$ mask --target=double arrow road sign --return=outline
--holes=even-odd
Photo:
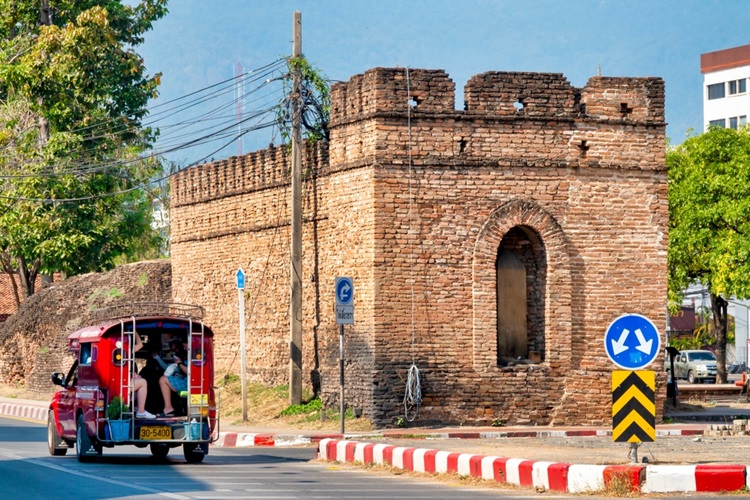
[[[636,314],[628,314],[619,317],[610,324],[605,334],[605,351],[613,363],[624,370],[615,370],[612,374],[612,407],[613,429],[612,437],[614,442],[654,442],[656,433],[655,428],[656,413],[655,398],[655,373],[650,370],[640,370],[652,363],[660,352],[661,344],[659,332],[653,323],[644,316]]]

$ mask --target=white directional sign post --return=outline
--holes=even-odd
[[[335,307],[336,321],[340,326],[340,419],[341,435],[345,432],[344,374],[344,324],[354,324],[354,307],[353,303],[354,293],[353,277],[336,277],[335,282]]]
[[[247,420],[246,376],[246,361],[245,338],[245,304],[244,300],[245,274],[241,267],[236,274],[236,280],[238,292],[239,316],[241,367],[241,386],[242,408],[242,416],[243,422]]]
[[[628,370],[639,370],[651,364],[656,358],[661,348],[661,339],[657,328],[647,317],[637,314],[626,314],[615,319],[609,326],[605,334],[605,349],[608,356],[618,367]]]

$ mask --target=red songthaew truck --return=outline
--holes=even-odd
[[[101,455],[103,449],[122,445],[147,446],[156,458],[165,458],[171,448],[182,447],[185,459],[191,463],[200,463],[209,452],[209,445],[218,435],[218,407],[214,385],[213,332],[202,322],[203,310],[198,305],[141,303],[114,307],[99,312],[100,323],[80,329],[69,336],[69,350],[76,359],[67,374],[52,373],[52,382],[60,387],[50,402],[48,420],[48,448],[51,455],[63,455],[75,445],[78,461],[92,460]],[[165,366],[167,375],[182,377],[180,384],[172,383],[185,390],[175,391],[170,385],[169,395],[174,412],[167,416],[160,415],[166,406],[162,389]],[[146,412],[138,416],[136,386],[141,378],[147,382]],[[170,375],[169,365],[174,361],[181,369]],[[178,358],[172,347],[178,347],[185,359]]]

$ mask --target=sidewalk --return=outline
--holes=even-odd
[[[733,462],[749,456],[750,440],[747,436],[711,437],[707,429],[716,422],[731,424],[733,420],[750,415],[750,404],[721,404],[694,411],[667,411],[666,417],[679,423],[657,425],[657,440],[653,443],[642,443],[638,453],[643,463],[630,464],[629,443],[612,443],[612,428],[602,427],[459,427],[387,429],[364,433],[338,433],[272,428],[254,428],[238,425],[221,425],[218,439],[214,445],[219,447],[318,446],[319,459],[340,462],[389,465],[395,468],[424,473],[454,473],[539,489],[576,493],[626,488],[636,492],[692,492],[739,491],[749,487],[747,466]],[[46,423],[48,403],[0,397],[0,415],[18,417]]]

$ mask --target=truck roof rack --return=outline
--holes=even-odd
[[[95,310],[92,315],[94,320],[99,321],[113,320],[125,318],[138,317],[149,317],[158,316],[187,318],[197,320],[202,320],[204,316],[204,311],[203,307],[197,305],[167,302],[132,302],[113,305]]]

